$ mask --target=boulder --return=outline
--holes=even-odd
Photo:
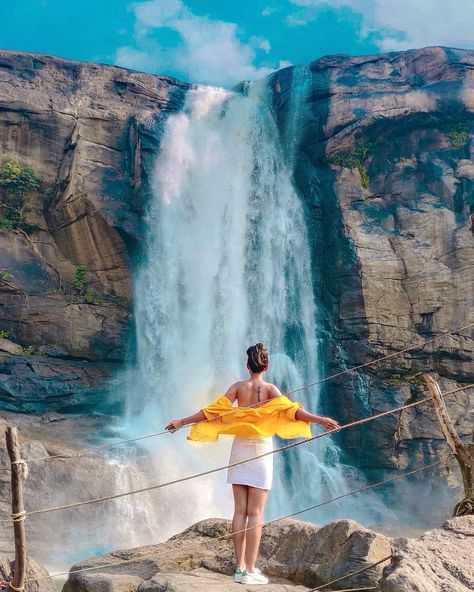
[[[23,352],[23,348],[19,345],[6,338],[0,338],[0,351],[8,353],[12,355],[21,355]]]
[[[72,567],[64,592],[95,592],[102,588],[115,592],[126,588],[128,592],[188,591],[201,589],[217,590],[231,590],[236,587],[231,578],[234,568],[233,549],[230,535],[230,520],[208,519],[194,525],[162,544],[121,551],[87,560]],[[352,521],[344,520],[331,523],[322,528],[306,522],[286,519],[264,527],[259,558],[259,567],[270,577],[271,583],[261,589],[302,591],[349,573],[389,555],[391,551],[390,542],[385,536],[369,531]],[[381,577],[382,567],[378,566],[360,575],[348,578],[334,589],[375,585]],[[75,570],[87,569],[76,574]]]
[[[472,592],[474,588],[474,516],[464,516],[450,519],[439,528],[426,532],[419,540],[403,539],[397,539],[393,541],[394,551],[394,558],[391,565],[384,570],[384,576],[377,590],[381,592],[447,592]]]

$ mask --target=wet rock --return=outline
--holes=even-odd
[[[116,364],[109,362],[96,362],[85,360],[76,360],[72,359],[64,360],[38,355],[30,355],[14,356],[0,353],[0,390],[1,406],[6,410],[25,413],[39,413],[50,410],[84,411],[99,406],[104,395],[104,382],[113,375],[116,370]]]

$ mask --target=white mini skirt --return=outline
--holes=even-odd
[[[262,489],[270,490],[272,486],[273,476],[273,455],[269,454],[261,458],[229,468],[227,478],[227,483],[234,484],[240,484]],[[273,437],[252,439],[239,437],[235,436],[233,442],[230,455],[229,464],[262,454],[273,450]]]

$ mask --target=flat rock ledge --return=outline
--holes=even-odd
[[[270,584],[258,587],[264,592],[303,592],[371,564],[391,554],[394,556],[391,565],[381,564],[363,573],[345,579],[330,589],[337,590],[351,588],[376,587],[379,592],[466,592],[474,590],[474,516],[450,519],[439,528],[426,533],[419,539],[390,539],[381,534],[368,530],[351,520],[339,520],[322,527],[302,521],[284,520],[265,527],[262,539],[259,567],[270,577]],[[100,557],[94,557],[72,567],[62,592],[194,592],[199,591],[214,592],[251,591],[256,587],[234,583],[231,577],[234,569],[230,530],[230,521],[221,519],[209,519],[200,522],[161,544],[114,552]],[[72,573],[85,568],[89,571]]]

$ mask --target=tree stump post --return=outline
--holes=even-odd
[[[14,426],[8,426],[6,432],[6,440],[7,448],[11,463],[12,514],[14,530],[15,550],[14,573],[9,589],[14,591],[23,590],[25,585],[26,563],[26,544],[24,514],[23,487],[23,477],[26,473],[24,463],[22,463],[20,446],[18,440],[17,428]]]
[[[474,426],[471,442],[466,445],[463,444],[459,436],[449,415],[439,384],[429,375],[425,373],[423,376],[432,397],[434,406],[443,435],[459,464],[463,481],[465,496],[463,500],[456,504],[453,514],[455,516],[474,514]]]

